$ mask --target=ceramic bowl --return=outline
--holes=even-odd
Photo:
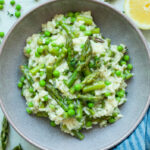
[[[54,0],[52,1],[48,1],[32,10],[20,19],[11,29],[7,35],[1,47],[0,66],[0,101],[2,109],[10,123],[18,133],[28,141],[41,149],[48,150],[94,150],[107,149],[113,147],[127,137],[137,126],[143,117],[149,105],[150,81],[150,62],[147,45],[143,36],[139,29],[136,28],[124,15],[108,5],[94,0]],[[20,65],[26,63],[26,59],[23,54],[23,48],[24,48],[26,39],[34,33],[41,31],[41,24],[45,23],[52,18],[55,14],[64,13],[71,11],[85,11],[90,9],[95,22],[101,29],[102,36],[112,39],[112,44],[117,44],[124,43],[128,48],[128,52],[131,58],[131,62],[134,67],[133,71],[135,76],[128,82],[127,95],[127,102],[119,108],[124,117],[115,123],[104,128],[95,127],[89,131],[84,131],[85,139],[81,141],[62,132],[61,132],[59,128],[54,128],[49,125],[49,120],[28,115],[25,110],[25,99],[21,96],[21,92],[17,87],[17,83],[21,75],[19,68]]]

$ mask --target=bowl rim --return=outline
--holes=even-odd
[[[144,36],[141,31],[137,27],[131,19],[109,4],[102,2],[98,0],[87,0],[96,3],[99,5],[103,5],[103,6],[108,8],[117,13],[129,23],[135,30],[138,34],[145,47],[149,58],[149,63],[150,61],[150,53],[148,44]],[[47,1],[42,3],[28,11],[20,18],[15,22],[9,30],[4,38],[0,47],[0,56],[2,52],[8,38],[11,33],[14,29],[22,20],[33,12],[37,9],[49,3],[55,2],[58,1],[63,1],[61,0],[49,0]],[[114,143],[107,146],[105,146],[104,150],[106,150],[114,147],[120,143],[128,137],[136,128],[142,120],[149,107],[150,103],[150,92],[148,98],[148,99],[144,109],[139,118],[133,126],[133,127],[128,130],[128,132],[119,139],[114,142]],[[46,150],[48,149],[44,146],[39,145],[41,144],[35,142],[24,135],[23,134],[14,124],[12,120],[9,117],[6,111],[5,110],[4,106],[0,97],[0,105],[2,110],[8,121],[18,134],[22,137],[28,142],[36,147],[42,149],[42,150]]]

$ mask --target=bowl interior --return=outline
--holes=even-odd
[[[56,150],[66,150],[88,150],[86,149],[94,150],[107,148],[117,143],[133,129],[147,106],[148,106],[148,98],[150,90],[150,63],[147,50],[139,34],[136,30],[127,20],[114,10],[106,6],[95,1],[89,0],[58,0],[46,4],[36,9],[21,20],[13,29],[4,43],[3,50],[0,57],[0,94],[2,107],[10,121],[17,130],[22,135],[31,142],[43,149]],[[41,30],[41,24],[45,23],[52,18],[55,14],[64,13],[70,11],[84,11],[87,10],[91,10],[95,22],[101,29],[103,36],[111,38],[113,44],[117,44],[124,43],[128,47],[131,58],[131,62],[134,67],[133,71],[135,75],[134,78],[129,81],[127,91],[128,95],[127,96],[128,101],[120,109],[124,117],[115,123],[105,128],[94,127],[92,130],[84,131],[85,138],[82,142],[68,135],[61,132],[59,128],[54,128],[49,125],[49,120],[28,115],[25,110],[25,99],[21,96],[21,92],[17,87],[17,82],[21,75],[19,68],[20,65],[25,63],[26,59],[23,54],[23,48],[25,45],[26,38]]]

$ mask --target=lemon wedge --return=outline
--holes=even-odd
[[[125,0],[125,4],[124,7],[126,15],[131,18],[140,29],[142,29],[146,30],[150,29],[150,0]]]

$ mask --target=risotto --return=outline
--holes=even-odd
[[[42,25],[42,32],[35,34],[28,38],[24,49],[24,53],[28,60],[27,65],[23,65],[20,67],[23,74],[18,83],[18,87],[22,89],[22,95],[25,97],[27,106],[26,110],[28,114],[32,114],[41,117],[46,117],[50,119],[50,125],[54,127],[58,125],[62,131],[83,140],[84,136],[81,132],[82,129],[89,129],[98,124],[101,127],[114,123],[122,116],[119,110],[120,105],[126,102],[126,94],[125,90],[127,86],[125,81],[129,79],[134,75],[131,73],[132,65],[128,63],[130,57],[128,56],[126,46],[122,44],[118,45],[112,45],[111,40],[102,36],[99,28],[95,24],[89,10],[85,12],[78,12],[74,13],[70,12],[64,15],[62,14],[57,15],[50,21]]]

